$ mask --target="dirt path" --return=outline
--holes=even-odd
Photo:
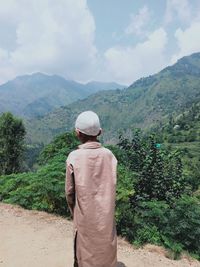
[[[0,203],[0,267],[72,267],[73,259],[73,254],[72,249],[73,245],[72,236],[72,223],[62,218],[42,212],[25,210],[19,207]],[[154,246],[148,246],[143,249],[135,250],[124,241],[122,239],[118,239],[118,267],[196,267],[200,267],[200,262],[185,258],[178,261],[171,260],[165,257],[165,252],[161,248]]]

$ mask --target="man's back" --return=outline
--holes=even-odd
[[[71,153],[70,154],[67,160],[67,165],[73,169],[73,176],[75,188],[74,226],[78,233],[77,238],[81,245],[78,251],[79,255],[82,259],[85,257],[85,262],[90,262],[91,266],[115,266],[116,256],[116,234],[114,217],[115,201],[116,179],[116,171],[117,161],[111,151],[101,146],[101,144],[97,142],[89,142],[79,146],[79,148]],[[100,265],[97,264],[99,260]]]

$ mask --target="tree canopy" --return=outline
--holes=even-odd
[[[24,139],[26,132],[22,120],[15,117],[9,112],[5,112],[7,113],[3,113],[0,117],[0,175],[4,174],[8,174],[15,173],[19,172],[21,168],[22,157],[24,149]]]

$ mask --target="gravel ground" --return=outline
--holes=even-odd
[[[72,223],[64,218],[43,212],[25,210],[17,206],[0,203],[0,267],[73,267],[73,254]],[[200,267],[200,262],[194,260],[186,256],[180,260],[176,261],[167,258],[167,252],[162,248],[156,246],[148,245],[141,249],[135,249],[122,239],[118,238],[118,267]]]

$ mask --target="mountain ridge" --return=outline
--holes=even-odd
[[[84,84],[76,82],[72,80],[68,80],[58,75],[49,75],[38,72],[30,75],[25,75],[19,76],[12,80],[0,86],[0,112],[10,111],[17,115],[25,117],[34,117],[41,116],[49,112],[58,107],[69,104],[79,99],[82,99],[99,90],[113,89],[113,83],[107,83],[95,82],[95,88],[92,87],[94,86],[92,83]],[[119,84],[114,84],[120,88],[124,88],[124,86]]]
[[[200,98],[200,76],[196,74],[200,71],[200,53],[195,53],[190,56],[184,57],[172,66],[167,67],[156,74],[148,77],[139,79],[126,89],[101,92],[92,95],[84,99],[55,110],[44,117],[27,123],[28,129],[31,122],[34,126],[35,131],[40,128],[39,132],[29,132],[30,140],[35,135],[37,139],[43,141],[40,137],[44,134],[49,142],[54,136],[67,130],[72,130],[76,116],[81,112],[87,109],[93,110],[99,114],[102,122],[102,128],[105,129],[103,137],[105,141],[112,141],[111,135],[115,139],[118,135],[120,129],[126,131],[136,127],[147,129],[157,122],[165,120],[170,114],[179,113],[188,105],[189,107],[195,100]]]

